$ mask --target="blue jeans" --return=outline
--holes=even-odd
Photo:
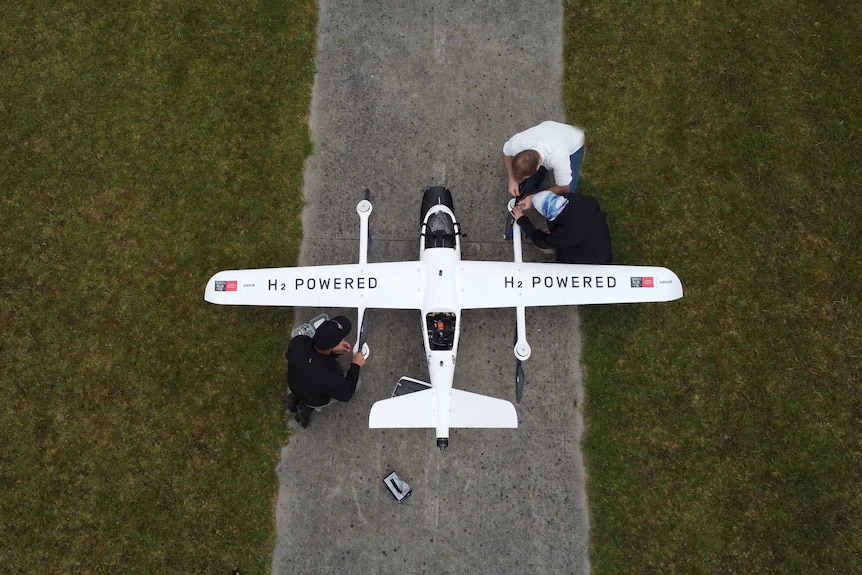
[[[524,196],[527,196],[539,191],[547,173],[547,169],[543,166],[540,166],[536,173],[525,180],[520,186]],[[580,167],[584,156],[584,146],[570,156],[570,163],[572,174],[572,179],[569,185],[569,194],[576,193],[579,180]]]

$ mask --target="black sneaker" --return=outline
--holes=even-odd
[[[296,421],[300,424],[302,428],[307,428],[310,422],[311,416],[313,410],[309,407],[302,403],[297,403],[296,408],[296,413],[295,417]]]
[[[297,405],[298,401],[295,395],[290,393],[284,398],[283,402],[284,406],[288,411],[292,413],[296,413],[297,409]]]

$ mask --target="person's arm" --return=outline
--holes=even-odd
[[[522,229],[527,237],[531,239],[535,245],[543,249],[550,247],[545,245],[548,234],[541,230],[536,229],[530,220],[524,213],[532,207],[532,196],[527,196],[524,200],[514,206],[511,213],[513,218],[517,221],[518,226]]]
[[[546,189],[556,194],[566,196],[570,191],[570,186],[573,178],[569,155],[556,153],[546,159],[546,166],[552,170],[555,185]]]
[[[346,373],[341,377],[340,370],[337,366],[335,368],[339,374],[337,377],[333,376],[332,379],[327,378],[328,384],[328,394],[333,398],[342,402],[346,402],[350,400],[355,392],[360,372],[360,368],[365,364],[365,358],[360,351],[353,355],[352,363]],[[348,353],[352,348],[349,342],[343,339],[335,349],[339,353]]]
[[[360,371],[360,366],[353,362],[343,377],[339,377],[337,381],[333,379],[329,385],[330,389],[328,391],[330,396],[338,401],[345,402],[349,401],[355,393]]]
[[[345,376],[345,382],[350,390],[350,397],[340,401],[345,401],[349,400],[355,392],[358,382],[361,367],[364,366],[366,360],[364,356],[361,352],[357,352],[353,356],[352,362]]]
[[[537,229],[526,215],[521,215],[516,221],[525,234],[535,245],[541,249],[551,249],[555,247],[549,244],[550,234],[542,230]]]
[[[514,177],[512,171],[512,164],[513,156],[509,156],[504,153],[503,156],[503,161],[508,179],[508,190],[510,195],[517,198],[519,195],[519,182]]]
[[[513,218],[517,221],[518,225],[524,232],[527,237],[538,247],[542,249],[553,249],[560,246],[563,243],[546,231],[537,229],[525,214],[526,210],[531,209],[533,196],[528,196],[513,208],[512,213]]]

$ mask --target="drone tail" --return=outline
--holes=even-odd
[[[429,388],[424,390],[410,393],[375,402],[371,409],[369,417],[369,428],[436,428],[436,397],[434,388]]]
[[[369,428],[437,428],[439,432],[444,428],[516,428],[518,424],[517,414],[514,407],[509,401],[455,389],[448,390],[449,399],[447,411],[445,397],[438,397],[438,390],[430,388],[378,401],[373,405],[369,417]]]

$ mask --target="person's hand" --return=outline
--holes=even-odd
[[[365,365],[366,360],[364,356],[361,352],[358,352],[354,354],[352,363],[357,365],[361,367]]]
[[[524,215],[524,209],[521,203],[516,203],[511,212],[512,217],[516,221]]]
[[[509,179],[508,184],[508,189],[511,196],[517,198],[520,194],[519,187],[519,183],[513,179]]]
[[[346,340],[342,340],[333,350],[332,353],[339,354],[339,355],[350,352],[352,347]]]
[[[532,208],[532,202],[533,204],[532,196],[528,195],[521,199],[513,208],[512,212],[512,217],[517,221],[521,217],[522,217],[527,210]]]

